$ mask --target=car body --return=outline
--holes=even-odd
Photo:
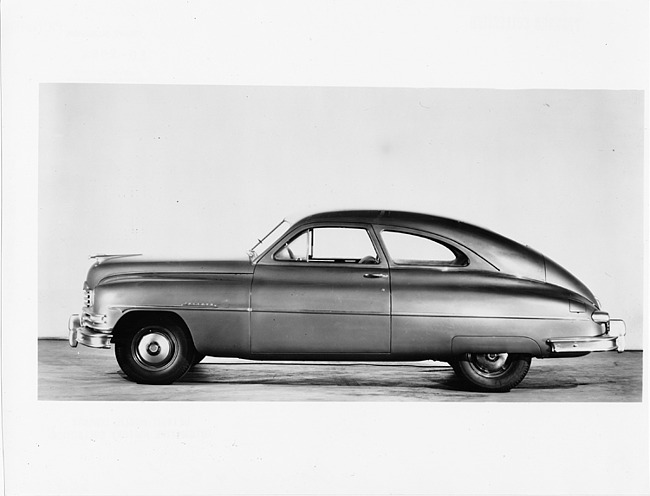
[[[409,212],[369,210],[328,212],[308,216],[292,225],[260,255],[250,252],[248,260],[210,261],[149,260],[137,255],[98,255],[84,283],[84,304],[81,314],[72,315],[69,324],[70,344],[102,348],[115,347],[116,359],[127,376],[136,382],[160,384],[176,381],[205,355],[261,360],[341,360],[394,361],[431,359],[449,362],[458,376],[475,389],[505,392],[518,384],[526,374],[532,358],[573,357],[596,351],[624,350],[624,321],[609,318],[592,292],[573,275],[543,255],[499,234],[456,220]]]

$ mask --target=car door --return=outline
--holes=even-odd
[[[388,264],[378,248],[377,240],[369,227],[357,225],[332,226],[328,225],[315,225],[296,229],[287,235],[256,264],[253,280],[251,299],[251,353],[258,354],[390,353],[390,290]]]

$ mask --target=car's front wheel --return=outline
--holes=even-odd
[[[463,355],[456,360],[453,366],[455,372],[472,387],[478,390],[490,392],[506,392],[518,385],[525,377],[530,367],[531,357],[527,355],[502,353],[468,353]]]
[[[193,364],[196,352],[190,339],[184,330],[174,323],[162,321],[158,322],[149,322],[141,321],[124,330],[115,343],[115,355],[119,365],[125,374],[135,382],[147,384],[169,384],[177,380],[185,374]]]

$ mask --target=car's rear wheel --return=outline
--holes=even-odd
[[[455,372],[471,386],[478,390],[492,392],[506,392],[518,385],[525,377],[530,367],[531,357],[527,355],[500,353],[468,353],[458,358],[453,366]]]
[[[155,321],[151,322],[141,321],[124,330],[115,342],[115,353],[118,363],[125,374],[135,382],[147,384],[169,384],[179,379],[187,372],[194,362],[196,352],[190,338],[183,329],[174,323],[162,321]]]

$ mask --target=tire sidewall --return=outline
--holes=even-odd
[[[172,322],[140,321],[131,326],[115,343],[115,353],[118,363],[125,374],[135,382],[147,384],[169,384],[179,379],[188,371],[194,360],[194,348],[189,338],[182,328]],[[138,346],[142,338],[154,332],[164,335],[171,344],[172,350],[169,358],[159,365],[148,364],[138,355]]]
[[[488,377],[480,373],[472,362],[472,354],[466,354],[457,361],[457,371],[454,367],[455,372],[460,373],[464,380],[474,388],[481,391],[496,392],[506,392],[518,385],[524,378],[528,372],[530,365],[531,357],[527,355],[520,355],[512,354],[508,356],[507,368],[501,375],[493,377]]]

